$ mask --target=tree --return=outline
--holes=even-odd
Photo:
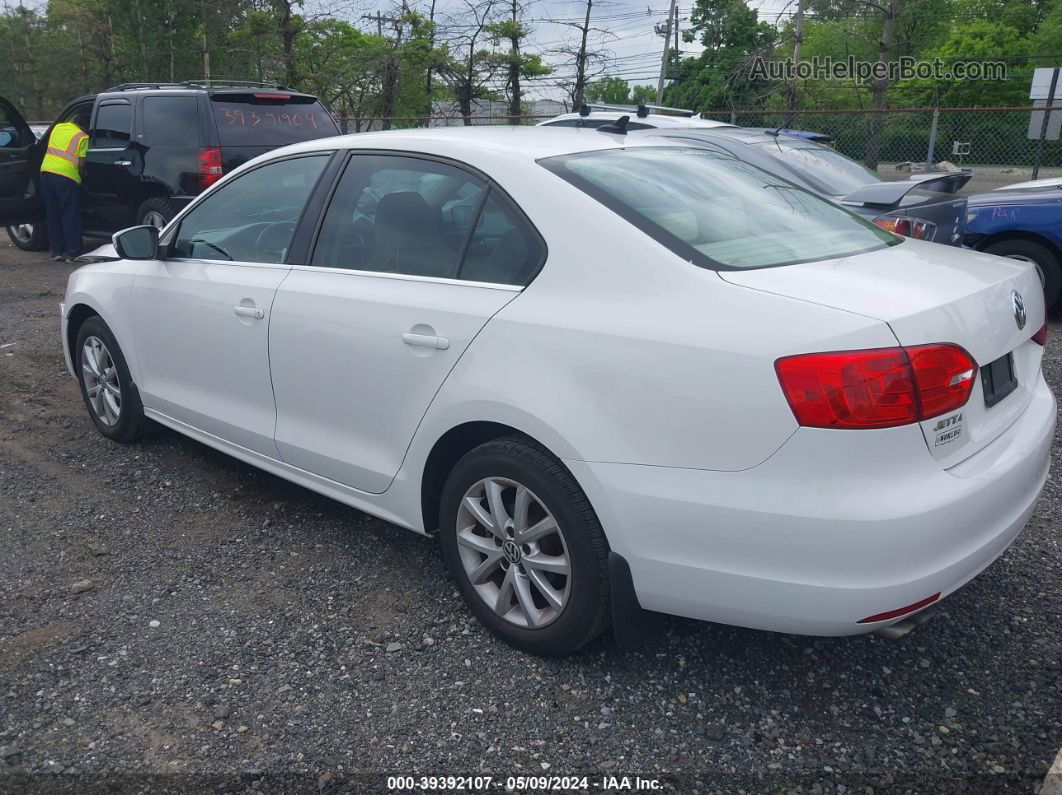
[[[471,125],[472,101],[491,96],[490,84],[499,61],[492,52],[484,48],[484,41],[489,38],[488,28],[496,11],[496,0],[463,0],[463,13],[458,17],[452,15],[446,31],[448,41],[444,44],[443,55],[438,67],[439,72],[452,91],[465,125]]]
[[[754,56],[770,57],[777,37],[776,28],[759,20],[757,11],[745,4],[744,0],[695,0],[690,29],[683,34],[687,43],[698,38],[705,49],[696,57],[682,59],[672,65],[678,80],[665,91],[666,104],[703,110],[763,106],[770,91],[770,84],[751,75]]]
[[[523,22],[525,7],[519,0],[508,0],[507,5],[509,17],[491,23],[485,27],[493,37],[495,44],[503,40],[509,43],[508,51],[499,56],[499,65],[504,68],[506,75],[506,89],[509,98],[508,113],[510,124],[518,124],[522,109],[521,78],[529,78],[549,74],[552,70],[543,63],[539,55],[521,54],[521,45],[530,33],[530,29]]]
[[[585,91],[586,101],[607,104],[627,104],[630,100],[630,92],[626,81],[621,78],[612,76],[607,76],[587,84]]]

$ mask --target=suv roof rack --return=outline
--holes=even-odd
[[[159,81],[155,82],[127,82],[108,88],[103,93],[122,91],[150,89],[177,88],[265,88],[289,91],[296,91],[279,84],[258,81],[221,79],[213,79],[189,80],[178,82]]]
[[[579,110],[580,115],[585,116],[595,109],[600,110],[627,112],[634,112],[640,118],[645,118],[651,111],[665,115],[671,115],[691,118],[699,116],[695,111],[687,109],[656,105],[655,104],[621,105],[594,103],[584,103]]]

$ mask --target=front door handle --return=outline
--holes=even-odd
[[[237,316],[255,319],[262,319],[265,315],[264,310],[260,308],[240,305],[237,305],[233,307],[234,312]]]
[[[133,161],[128,160],[118,160],[113,163],[116,166],[131,166]]]
[[[450,343],[447,338],[440,336],[420,334],[408,332],[402,335],[403,341],[408,345],[416,347],[422,347],[440,350],[445,350],[449,348]]]

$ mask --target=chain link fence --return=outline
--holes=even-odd
[[[899,109],[880,112],[844,110],[811,110],[798,113],[751,111],[727,111],[704,113],[705,117],[744,126],[776,128],[785,124],[794,129],[812,131],[832,136],[835,149],[860,162],[866,162],[875,115],[881,118],[877,172],[885,180],[906,179],[909,173],[923,171],[930,156],[933,169],[962,168],[974,173],[964,193],[979,193],[1031,178],[1038,142],[1027,137],[1032,107],[1006,108],[941,108]],[[391,128],[462,126],[466,121],[457,108],[449,106],[429,116],[406,116],[389,119],[348,117],[340,120],[345,132],[358,132]],[[509,116],[503,103],[477,103],[467,122],[472,125],[536,124],[566,110],[563,106],[531,109],[536,112],[516,117]],[[1062,141],[1045,141],[1038,178],[1062,177]],[[935,139],[933,135],[934,112],[937,116]]]

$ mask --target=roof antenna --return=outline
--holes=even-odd
[[[597,128],[599,132],[614,133],[624,135],[627,133],[628,124],[630,120],[629,114],[621,116],[615,121]]]
[[[777,137],[782,129],[789,127],[790,123],[804,111],[796,111],[788,116],[781,126],[773,130],[766,131],[766,134]]]

